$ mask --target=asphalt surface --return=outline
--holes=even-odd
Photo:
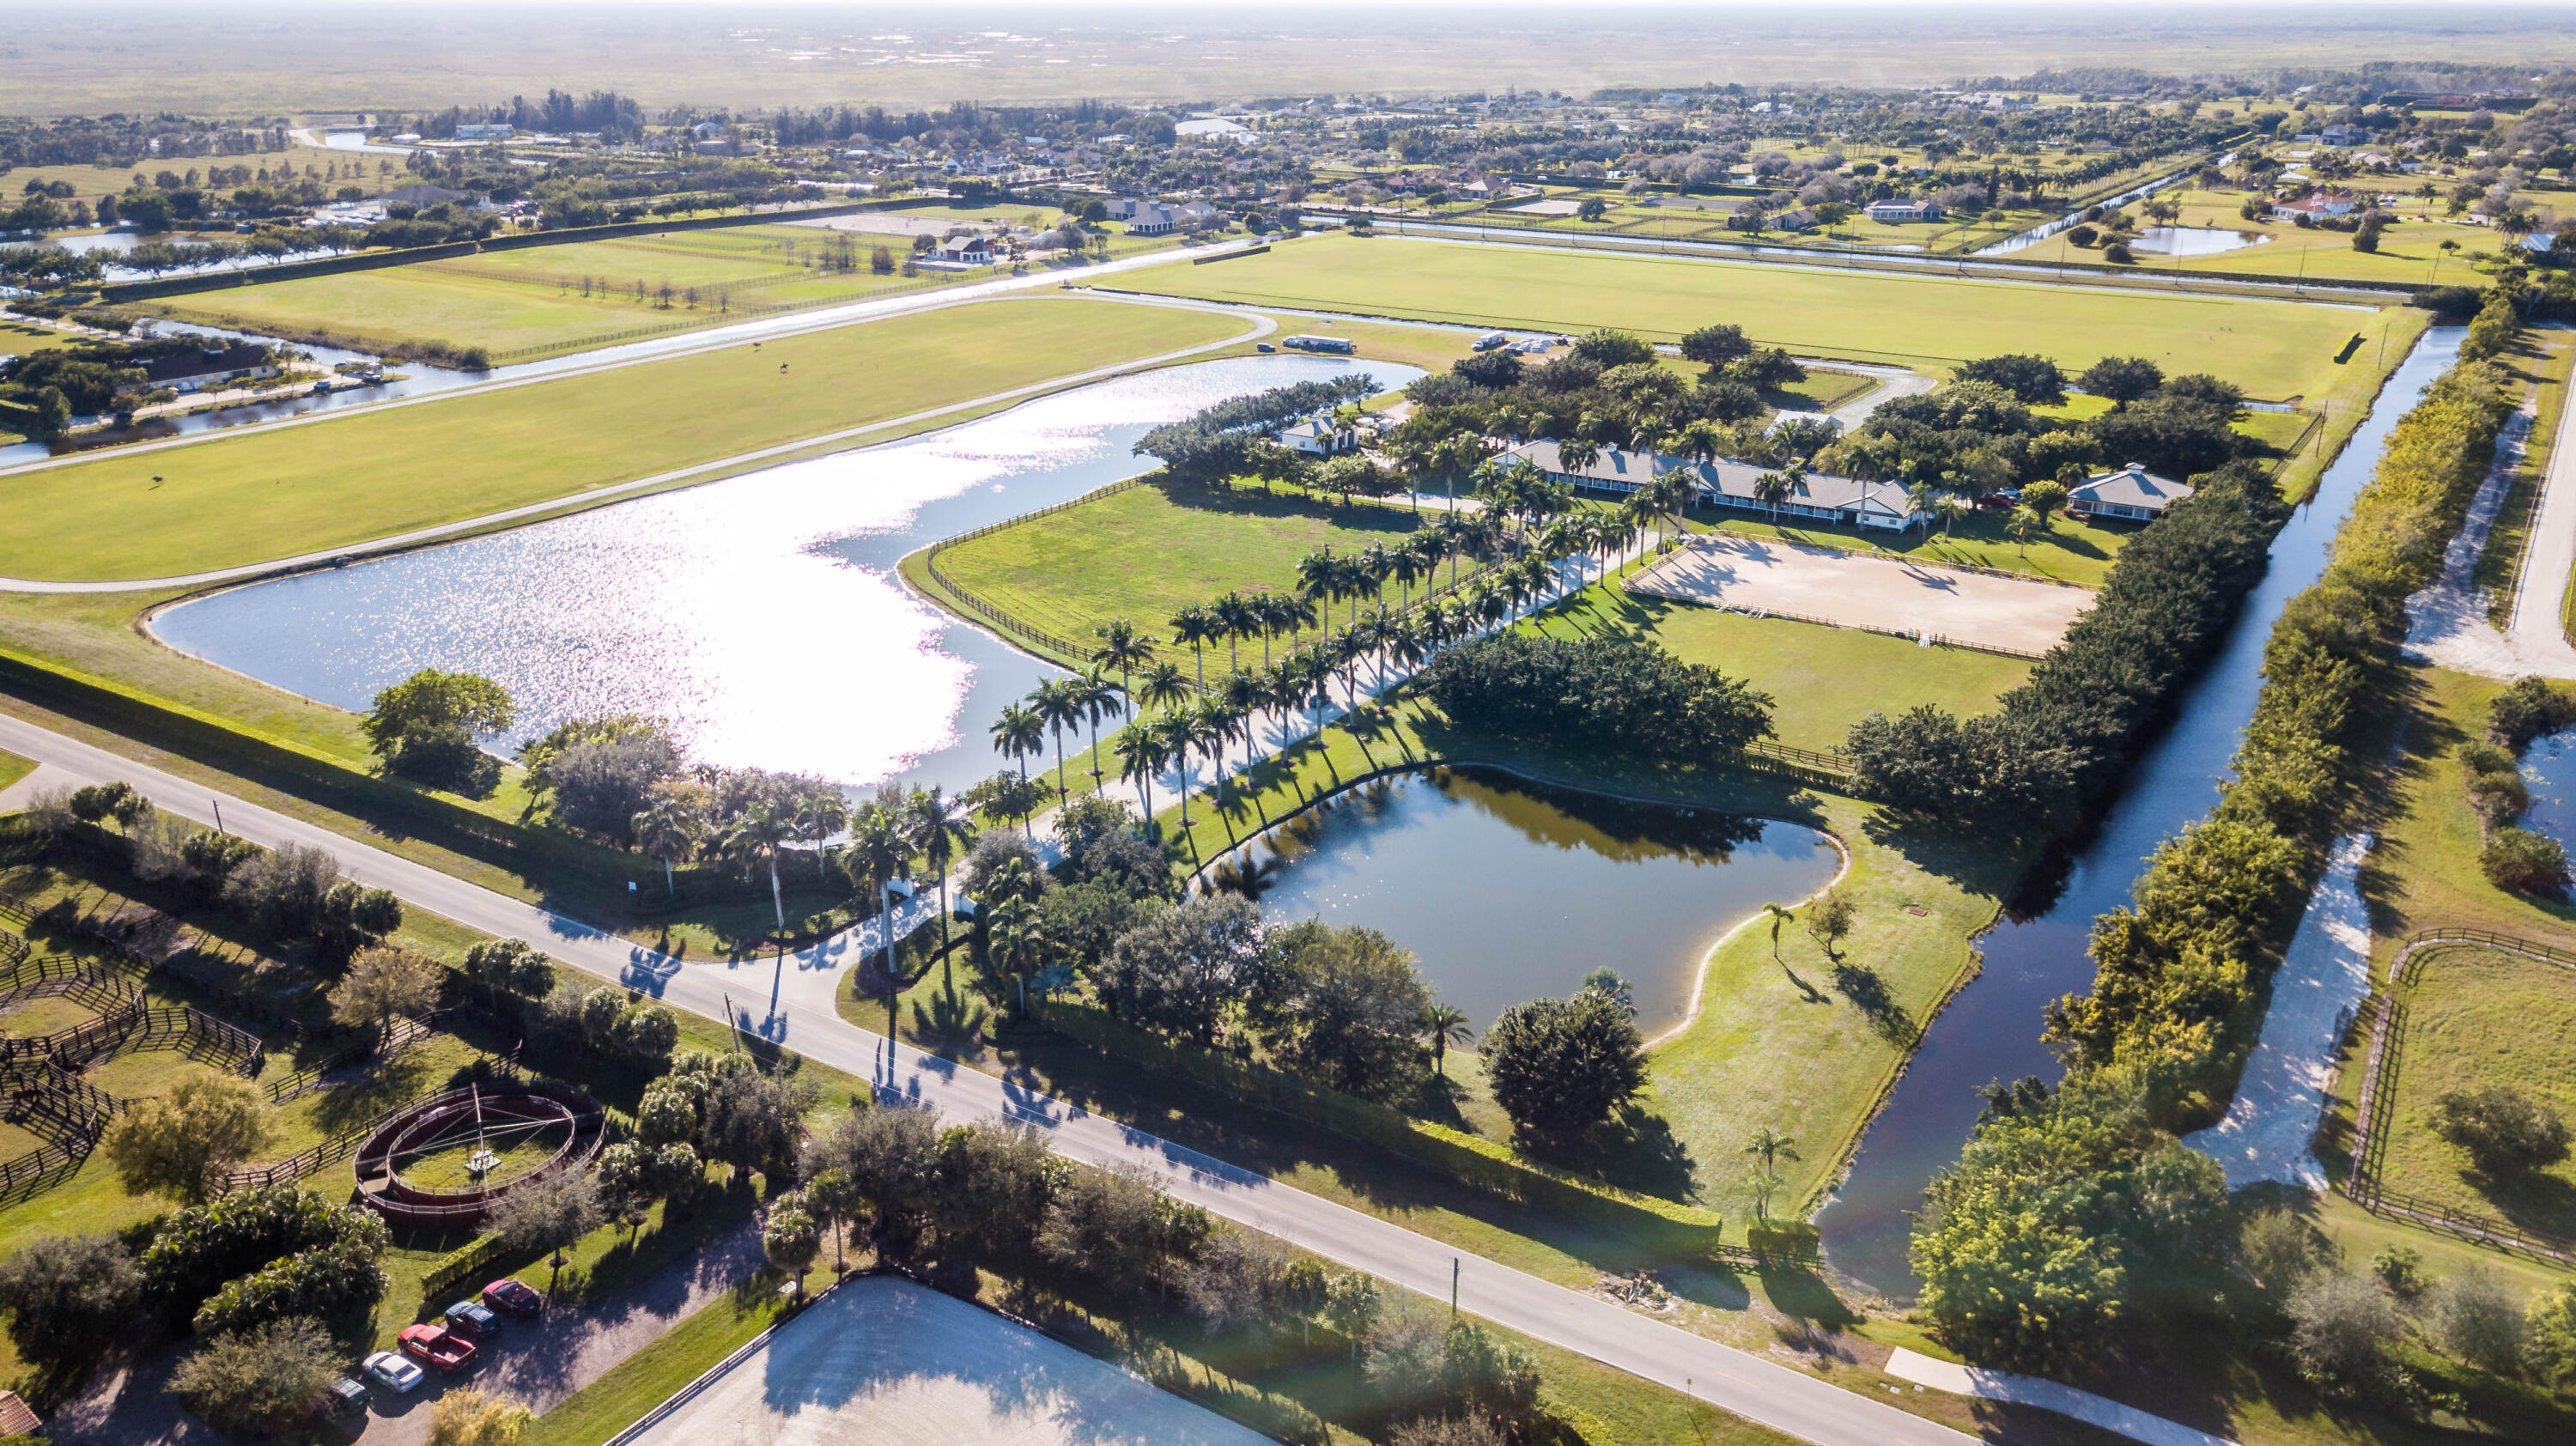
[[[1088,1164],[1144,1168],[1170,1192],[1219,1216],[1436,1300],[1454,1297],[1461,1309],[1823,1446],[1925,1446],[1976,1440],[1876,1400],[1472,1254],[1006,1081],[928,1055],[841,1020],[832,1005],[841,972],[861,956],[862,945],[848,935],[770,962],[685,964],[554,912],[473,885],[433,869],[8,715],[0,715],[0,747],[42,764],[48,786],[123,779],[172,814],[223,827],[265,847],[296,844],[328,850],[353,880],[392,890],[409,905],[491,934],[535,941],[561,962],[707,1017],[725,1021],[873,1083],[884,1097],[917,1103],[958,1121],[995,1117],[1041,1129],[1057,1152]]]

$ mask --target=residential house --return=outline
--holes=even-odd
[[[1130,211],[1126,219],[1128,234],[1138,236],[1160,236],[1170,234],[1180,227],[1179,214],[1171,208],[1152,203],[1145,203]]]
[[[1943,213],[1938,203],[1928,199],[1911,199],[1889,198],[1871,202],[1863,208],[1864,215],[1871,221],[1892,224],[1939,221]]]
[[[977,235],[952,238],[938,246],[936,254],[938,260],[946,263],[968,265],[993,265],[996,259],[996,254],[990,238]]]
[[[2296,221],[2303,216],[2312,221],[2348,216],[2362,207],[2360,198],[2343,191],[2321,190],[2295,201],[2274,203],[2270,212],[2273,219]]]
[[[1578,488],[1617,494],[1632,493],[1651,481],[1675,471],[1688,472],[1697,484],[1701,503],[1896,532],[1929,522],[1928,515],[1914,508],[1903,485],[1761,467],[1728,459],[1705,462],[1631,449],[1602,447],[1594,461],[1578,471],[1564,465],[1557,442],[1541,440],[1510,448],[1506,453]],[[1763,500],[1759,492],[1762,477],[1783,476],[1789,492],[1777,502]]]
[[[2161,515],[2173,502],[2192,495],[2196,488],[2150,474],[2142,463],[2132,463],[2120,469],[2090,477],[2070,490],[2068,510],[2073,515],[2147,521]]]
[[[1307,456],[1328,457],[1355,450],[1361,443],[1355,431],[1336,427],[1329,419],[1309,419],[1282,429],[1276,438],[1283,446]]]
[[[1177,213],[1178,222],[1185,228],[1195,230],[1223,224],[1224,213],[1217,208],[1202,201],[1190,201],[1179,207]]]
[[[2317,136],[2323,144],[2338,148],[2348,148],[2370,144],[2375,134],[2366,128],[2343,123],[2327,125]]]
[[[147,384],[154,389],[166,388],[183,393],[220,389],[229,383],[270,378],[280,373],[267,349],[250,343],[234,343],[197,352],[185,352],[153,359],[143,366]]]

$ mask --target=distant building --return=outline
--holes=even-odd
[[[380,204],[407,204],[422,208],[453,201],[470,201],[474,199],[473,194],[425,184],[413,184],[382,193],[373,199]]]
[[[1178,122],[1175,126],[1176,137],[1234,143],[1250,139],[1255,133],[1236,122],[1220,118],[1201,118]]]
[[[1132,208],[1125,217],[1128,234],[1139,236],[1158,236],[1171,234],[1180,227],[1180,218],[1172,208],[1152,203],[1145,203]]]
[[[514,126],[508,124],[490,123],[457,124],[453,137],[460,141],[508,141],[516,135]]]
[[[2303,216],[2311,220],[2338,218],[2350,215],[2361,207],[2360,198],[2345,192],[2327,190],[2314,193],[2297,201],[2275,203],[2270,211],[2273,218],[2294,221]]]
[[[2150,474],[2142,463],[2132,463],[2121,469],[2090,477],[2070,490],[2068,512],[2081,516],[2147,520],[2161,515],[2173,502],[2192,495],[2196,488]]]
[[[1896,199],[1892,198],[1871,202],[1863,208],[1863,214],[1871,221],[1892,224],[1939,221],[1943,213],[1938,203],[1928,199]]]
[[[2365,128],[2343,123],[2337,123],[2325,127],[2317,136],[2324,145],[2340,148],[2346,148],[2370,144],[2374,137],[2374,133]]]
[[[160,357],[146,363],[143,368],[148,386],[186,393],[220,388],[234,382],[264,379],[278,375],[278,370],[267,349],[246,342]]]
[[[1355,344],[1348,339],[1308,334],[1286,337],[1281,345],[1294,350],[1339,354],[1355,354]]]
[[[936,251],[937,260],[954,264],[973,265],[993,265],[996,258],[990,239],[981,236],[956,237],[942,243]]]

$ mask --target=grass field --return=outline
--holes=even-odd
[[[1782,619],[1757,619],[1717,609],[1593,588],[1538,620],[1540,631],[1569,635],[1611,628],[1642,630],[1685,661],[1706,664],[1773,696],[1779,741],[1820,751],[1840,747],[1851,726],[1875,710],[1894,715],[1925,703],[1965,716],[1990,710],[2000,695],[2027,677],[2031,664],[2023,659],[1965,649],[1919,647],[1910,641],[1880,634]]]
[[[36,766],[34,762],[13,753],[0,749],[0,788],[6,788],[33,772]]]
[[[1574,331],[1609,325],[1667,341],[1705,323],[1733,322],[1764,344],[1785,344],[1803,353],[1938,364],[2015,351],[2039,352],[2078,369],[2108,354],[2144,355],[2173,372],[2212,371],[2264,399],[2323,394],[2346,374],[2334,359],[2355,332],[2373,338],[2395,322],[2388,312],[2202,296],[2147,295],[1884,273],[1830,273],[1774,266],[1579,253],[1336,235],[1305,240],[1217,268],[1155,269],[1124,282],[1136,289],[1230,301]]]
[[[90,578],[159,576],[334,547],[521,504],[577,496],[605,485],[961,401],[1101,365],[1222,339],[1242,329],[1236,319],[1049,297],[974,304],[646,363],[592,374],[358,413],[141,455],[119,455],[12,478],[12,505],[0,519],[0,555],[19,576]]]
[[[886,234],[776,224],[658,233],[604,240],[479,252],[468,256],[190,294],[137,305],[137,313],[294,335],[325,334],[378,349],[435,343],[449,348],[482,347],[502,361],[573,350],[641,328],[682,330],[787,308],[861,299],[886,292],[989,277],[992,273],[874,273],[869,250],[882,243],[905,257],[911,240],[888,217]],[[946,223],[984,218],[990,210],[933,210],[899,215]],[[1172,243],[1121,239],[1112,244],[1113,257]],[[855,248],[856,269],[832,269],[834,246]]]
[[[2467,1156],[2435,1133],[2431,1124],[2435,1103],[2444,1093],[2500,1086],[2516,1088],[2565,1116],[2576,1115],[2576,971],[2501,951],[2462,947],[2419,956],[2415,983],[2399,988],[2406,1009],[2402,1046],[2385,1067],[2394,1070],[2389,1136],[2378,1179],[2382,1185],[2463,1214],[2503,1218],[2528,1232],[2576,1238],[2576,1164],[2564,1161],[2518,1178],[2492,1180],[2476,1173]]]
[[[1346,554],[1408,538],[1423,521],[1401,505],[1341,505],[1301,493],[1219,492],[1156,481],[1132,486],[938,550],[937,563],[947,579],[1044,630],[1082,641],[1099,625],[1121,617],[1159,638],[1175,610],[1235,591],[1294,590],[1298,560],[1324,547]],[[1187,666],[1190,652],[1165,645],[1166,651]]]
[[[291,166],[299,181],[309,166],[321,180],[327,194],[347,185],[358,185],[371,194],[400,187],[417,179],[405,170],[400,157],[335,150],[290,143],[286,150],[171,159],[145,158],[128,167],[80,164],[21,167],[7,172],[8,192],[16,196],[31,180],[44,183],[68,182],[74,189],[74,198],[94,205],[102,195],[120,195],[130,189],[138,173],[148,179],[165,169],[183,176],[193,168],[201,177],[211,166],[248,166],[254,178],[263,167],[275,175],[281,166]],[[228,196],[233,187],[224,187],[221,194]],[[390,171],[379,168],[390,161]]]

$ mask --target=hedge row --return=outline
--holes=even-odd
[[[1706,1257],[1718,1253],[1724,1222],[1716,1213],[1588,1182],[1521,1159],[1505,1146],[1210,1051],[1167,1041],[1122,1024],[1094,1006],[1059,1000],[1046,1005],[1046,1022],[1079,1044],[1165,1073],[1196,1081],[1412,1158],[1479,1188],[1516,1202],[1618,1230],[1626,1240],[1657,1251]],[[1780,1240],[1783,1253],[1812,1253],[1812,1242],[1802,1236]]]
[[[2168,1122],[2179,1126],[2211,1117],[2259,1027],[2271,970],[2297,921],[2350,799],[2379,776],[2375,741],[2394,704],[2408,597],[2437,578],[2445,549],[2491,464],[2499,432],[2513,409],[2505,378],[2487,363],[2464,362],[2440,379],[2392,430],[2373,478],[2356,500],[2321,579],[2291,601],[2266,642],[2264,685],[2220,802],[2208,818],[2164,842],[2134,886],[2132,904],[2097,920],[2090,949],[2098,969],[2093,995],[2062,999],[2050,1012],[2049,1035],[2077,1069],[2131,1067]]]

